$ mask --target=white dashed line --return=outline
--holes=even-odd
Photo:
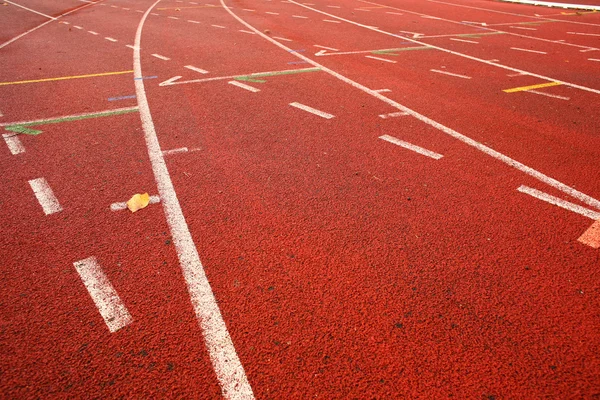
[[[314,114],[323,118],[329,119],[334,118],[334,115],[327,113],[302,104],[297,102],[292,102],[294,103],[289,103],[289,105],[294,107],[308,112]]]
[[[251,31],[243,30],[239,30],[239,32],[241,32],[254,35],[255,33]]]
[[[322,21],[332,23],[339,23],[337,24],[341,23],[340,21],[330,20],[325,19]]]
[[[117,42],[117,40],[113,38],[109,37],[105,37],[106,40],[113,42]]]
[[[600,213],[561,199],[535,189],[522,185],[517,189],[519,192],[527,194],[538,199],[557,206],[579,214],[595,220],[600,220]]]
[[[510,49],[515,50],[521,51],[534,53],[541,54],[547,54],[546,52],[534,50],[519,48],[514,47],[510,47]]]
[[[89,31],[87,32],[93,35],[98,35],[98,33],[94,31]]]
[[[129,45],[127,45],[125,46],[131,49],[134,49],[135,51],[135,46]]]
[[[25,151],[25,149],[20,140],[17,134],[13,134],[3,134],[3,138],[5,141],[11,153],[11,154],[15,155],[26,152]]]
[[[468,43],[479,44],[479,42],[475,41],[468,40],[455,38],[450,38],[450,40],[460,42]]]
[[[599,50],[596,48],[586,48],[588,49],[578,50],[581,52],[589,52]]]
[[[80,26],[73,25],[74,28],[81,30],[84,28]]]
[[[193,71],[203,74],[207,74],[208,72],[208,71],[195,67],[191,65],[188,65],[183,67]]]
[[[514,26],[510,26],[510,28],[525,30],[535,31],[538,29],[529,27]]]
[[[35,196],[42,207],[45,214],[48,215],[62,211],[62,208],[58,200],[53,193],[52,189],[49,186],[45,178],[39,178],[28,181],[33,191]]]
[[[163,150],[162,153],[165,156],[188,152],[190,150],[186,147],[181,147],[183,148],[179,148],[168,150]]]
[[[368,58],[372,59],[386,62],[391,63],[397,63],[396,61],[383,58],[372,56],[367,55],[366,58]]]
[[[245,84],[234,80],[230,81],[227,83],[230,84],[234,86],[253,92],[260,92],[260,89]]]
[[[257,10],[251,9],[242,9],[243,11],[254,12]]]
[[[75,262],[74,265],[87,290],[105,322],[111,333],[113,333],[131,323],[133,320],[131,316],[99,264],[94,256],[89,258]]]
[[[587,33],[573,32],[567,32],[567,34],[579,35],[592,36],[596,36],[600,37],[600,34]]]
[[[339,51],[339,49],[337,49],[329,47],[317,45],[314,45],[314,47],[320,48],[333,51]]]
[[[337,8],[338,9],[342,7],[339,6],[329,5],[326,7],[333,8]]]
[[[384,135],[379,137],[381,139],[391,143],[399,146],[413,151],[417,153],[437,160],[442,159],[443,155],[434,152],[412,144],[398,139],[394,137],[388,135]]]
[[[178,17],[170,16],[167,18],[177,20],[180,19]]]
[[[528,90],[525,92],[532,93],[549,97],[554,98],[565,100],[571,100],[569,99],[571,98],[567,97],[556,95],[551,94],[535,90]]]
[[[590,61],[600,62],[600,59],[590,58],[587,59]]]
[[[187,22],[196,24],[200,24],[200,22],[193,20],[187,20]]]
[[[170,58],[157,54],[150,54],[153,56],[162,60],[166,60],[164,61],[170,60]]]
[[[308,17],[304,16],[296,15],[292,15],[293,18],[308,19]]]
[[[211,25],[212,27],[225,29],[225,27],[224,26],[216,25]]]
[[[275,15],[281,15],[279,13],[273,12],[265,12],[266,14]]]
[[[293,40],[285,38],[281,37],[277,37],[275,36],[272,38],[276,39],[289,42],[293,42],[291,41]]]
[[[377,90],[372,90],[375,92],[380,93],[391,92],[391,90],[389,89],[379,89]]]
[[[400,112],[396,112],[385,114],[383,114],[379,115],[380,118],[385,119],[392,118],[396,117],[409,115],[409,114],[405,112],[399,111]]]
[[[430,69],[431,72],[434,72],[447,75],[461,78],[466,79],[471,79],[471,77],[463,75],[452,73],[435,69]]]
[[[127,202],[115,202],[110,205],[110,210],[113,211],[119,211],[127,209]],[[157,195],[153,195],[149,197],[149,204],[156,204],[160,202],[160,197]],[[164,150],[162,154],[165,154]],[[187,152],[187,147],[186,150]]]
[[[157,16],[159,16],[159,14],[155,13],[150,13],[150,15]]]

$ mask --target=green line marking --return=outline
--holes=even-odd
[[[260,73],[256,73],[248,75],[243,75],[235,77],[234,79],[243,81],[263,83],[267,81],[255,79],[262,77],[268,77],[282,75],[286,75],[303,73],[308,72],[316,72],[322,70],[319,68],[307,68],[305,69],[279,71]]]
[[[234,79],[239,81],[243,81],[260,83],[264,83],[267,81],[265,80],[254,79],[247,76],[243,76],[241,77],[235,77]]]
[[[4,128],[8,131],[15,132],[20,134],[37,135],[43,132],[40,130],[36,130],[27,128],[23,126],[16,125],[14,126],[8,126]]]
[[[418,47],[408,47],[392,49],[381,50],[377,50],[370,52],[373,54],[381,54],[394,55],[398,55],[396,54],[391,54],[400,51],[422,50],[431,49],[433,48],[426,46],[420,46]]]

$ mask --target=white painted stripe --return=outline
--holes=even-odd
[[[437,20],[441,20],[441,18],[428,15],[421,15],[422,18]],[[482,25],[485,25],[485,23],[482,23]]]
[[[75,117],[88,116],[93,116],[106,113],[124,111],[137,110],[137,105],[132,107],[127,107],[114,109],[88,113],[83,113],[68,115],[54,117],[34,120],[21,121],[13,122],[4,122],[0,123],[0,127],[6,126],[19,125],[33,125],[50,121],[58,119],[62,119]]]
[[[87,31],[91,34],[94,35],[98,35],[98,33],[94,31]]]
[[[294,107],[308,112],[319,116],[323,118],[329,119],[334,118],[334,115],[327,113],[321,111],[294,101],[293,103],[289,103],[289,105]]]
[[[339,51],[339,49],[337,49],[329,47],[317,45],[314,45],[314,47],[320,48],[333,51]]]
[[[135,46],[130,45],[126,45],[126,47],[130,48],[135,50]]]
[[[374,56],[367,55],[366,58],[368,58],[372,59],[386,62],[391,63],[397,63],[396,61],[387,59]]]
[[[136,10],[136,12],[143,13],[143,11],[141,10]]]
[[[538,29],[530,27],[514,26],[510,26],[510,28],[519,29],[524,30],[535,31]]]
[[[131,9],[129,8],[122,7],[124,8],[121,9],[129,11]]]
[[[526,73],[520,72],[519,73],[511,74],[507,74],[508,77],[512,77],[523,76],[527,75]]]
[[[243,30],[239,30],[239,32],[241,32],[254,35],[255,33],[251,31]]]
[[[45,214],[48,215],[62,211],[62,208],[45,178],[36,178],[38,179],[29,180],[29,183],[33,191],[35,196],[42,207]]]
[[[391,92],[391,90],[389,89],[379,89],[378,90],[374,90],[372,91],[378,93]]]
[[[333,8],[338,8],[336,9],[342,8],[340,6],[330,5],[329,5],[326,7]]]
[[[81,30],[83,30],[83,27],[75,25],[72,26],[75,28]]]
[[[119,211],[127,209],[127,202],[115,202],[110,205],[110,210],[113,211]],[[149,197],[149,204],[156,204],[160,202],[160,196],[156,195],[153,195]],[[182,150],[180,149],[176,149],[174,150],[169,150],[172,152],[167,154],[168,150],[163,152],[164,155],[173,154],[177,151],[175,150]],[[186,150],[187,152],[187,148],[183,148]],[[183,151],[179,151],[177,152],[181,152]]]
[[[512,167],[586,203],[600,209],[600,201],[536,170],[493,149],[436,121],[374,91],[322,65],[304,56],[300,53],[292,53],[297,57],[359,90],[364,92],[399,110],[404,111],[419,120],[476,149]],[[289,52],[290,48],[274,40],[243,20],[231,11],[225,10],[240,23],[253,30],[263,38],[278,47]],[[446,52],[492,65],[518,72],[525,72],[514,68],[492,63],[445,49],[432,46]],[[584,90],[600,93],[594,89],[572,84],[567,85]],[[549,78],[531,73],[527,74],[549,80]],[[379,32],[398,37],[385,31],[377,30]],[[316,12],[323,13],[322,11],[312,8],[308,8]],[[416,43],[424,44],[414,40],[403,38]],[[220,0],[223,7],[225,7],[224,0]],[[302,5],[292,0],[295,5]]]
[[[216,25],[211,25],[212,27],[221,28],[226,28],[224,26]]]
[[[71,23],[66,21],[62,21],[58,23],[69,25]]]
[[[386,14],[399,15],[403,15],[405,14],[394,12],[386,12]]]
[[[99,264],[94,256],[89,258],[75,262],[73,264],[100,313],[111,333],[113,333],[131,323],[133,320],[131,316]]]
[[[325,19],[322,21],[332,23],[339,23],[337,24],[341,23],[340,21],[330,20]]]
[[[600,62],[600,59],[590,58],[587,59],[590,61]]]
[[[115,5],[112,5],[109,7],[114,8],[119,8]]]
[[[284,41],[290,42],[294,41],[293,40],[281,37],[278,37],[274,36],[273,38]]]
[[[50,19],[51,20],[55,20],[58,18],[53,17],[35,10],[29,8],[19,4],[13,2],[8,0],[4,0],[5,3],[8,3],[26,10],[31,12],[45,17]]]
[[[588,52],[600,50],[597,48],[586,48],[588,49],[580,50],[580,52]]]
[[[172,19],[178,20],[179,18],[178,17],[170,16],[167,18]]]
[[[555,7],[566,8],[588,10],[600,10],[600,5],[571,4],[564,3],[560,2],[553,2],[534,0],[501,0],[503,1],[513,3],[534,5],[537,6],[542,5],[540,6]],[[570,21],[563,21],[566,22],[572,22]]]
[[[525,193],[538,199],[568,210],[574,212],[592,219],[596,220],[600,219],[600,213],[561,199],[556,197],[524,185],[523,185],[516,189],[520,192]]]
[[[430,69],[431,72],[434,72],[451,76],[458,77],[465,79],[471,79],[471,77],[463,75],[452,73],[435,69]]]
[[[398,139],[394,137],[388,135],[384,135],[379,137],[381,139],[394,144],[413,151],[417,153],[437,160],[442,158],[443,155],[434,152],[412,144]]]
[[[297,15],[293,15],[291,16],[295,18],[308,19],[308,17],[304,16]]]
[[[525,92],[532,93],[549,97],[554,98],[565,100],[570,100],[570,98],[568,97],[561,96],[547,93],[535,90],[528,90]]]
[[[455,38],[450,38],[450,40],[455,41],[468,43],[479,44],[479,42],[475,41],[468,40]]]
[[[105,37],[106,40],[113,42],[117,42],[117,40],[113,38],[109,37]]]
[[[402,111],[398,111],[398,112],[389,113],[387,114],[383,114],[379,115],[380,118],[385,119],[408,115],[407,113]]]
[[[15,155],[26,152],[25,151],[25,149],[20,140],[17,134],[3,134],[3,137],[11,153],[11,154]]]
[[[170,58],[157,54],[150,54],[153,56],[162,60],[170,60]]]
[[[203,74],[207,74],[208,72],[208,71],[195,67],[191,65],[188,65],[183,67],[193,71]]]
[[[254,12],[257,10],[251,9],[242,9],[243,11]]]
[[[546,52],[534,50],[520,48],[514,47],[510,47],[510,49],[515,50],[521,51],[534,53],[541,54],[547,54]]]
[[[271,15],[279,15],[279,13],[273,12],[264,12]]]
[[[260,89],[256,88],[246,84],[233,80],[231,81],[230,81],[227,83],[249,91],[254,92],[260,92]]]
[[[200,23],[199,21],[191,20],[187,20],[187,22],[196,24],[200,24]]]
[[[359,11],[368,12],[372,11],[371,10],[360,8],[356,8],[353,10]]]
[[[190,150],[186,147],[181,147],[183,148],[179,148],[168,150],[163,150],[162,153],[165,156],[182,153],[188,152]]]
[[[203,332],[206,346],[217,378],[221,386],[223,397],[228,400],[247,399],[254,399],[253,392],[232,341],[205,273],[180,205],[162,153],[153,122],[145,91],[144,80],[134,80],[144,135],[152,168],[165,214],[188,289],[193,307]],[[135,39],[136,49],[133,56],[135,76],[144,76],[141,66],[140,45],[143,25],[149,13],[161,0],[157,0],[148,10],[141,19],[137,29]],[[227,12],[231,12],[226,6],[222,4]]]
[[[600,34],[587,33],[571,32],[567,32],[567,34],[580,35],[591,36],[595,36],[600,37]]]
[[[158,16],[160,15],[157,13],[152,13],[149,15]]]

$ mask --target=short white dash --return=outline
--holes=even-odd
[[[113,5],[109,6],[112,8],[119,8],[117,6]]]
[[[212,27],[219,28],[224,28],[222,29],[226,28],[224,26],[216,25],[211,25]]]
[[[257,10],[251,9],[242,9],[243,11],[254,12]]]
[[[113,333],[126,326],[132,322],[132,318],[127,309],[114,288],[100,266],[95,257],[89,257],[89,258],[75,262],[74,265],[91,297],[94,302],[111,333]]]
[[[379,90],[374,90],[374,92],[380,93],[391,92],[391,90],[389,89],[377,89]]]
[[[135,46],[130,45],[126,45],[126,47],[130,48],[135,50]]]
[[[600,219],[600,213],[561,199],[556,197],[524,185],[523,185],[516,189],[520,192],[525,193],[538,199],[549,203],[568,210],[590,218],[596,220]]]
[[[515,50],[521,51],[534,53],[541,54],[547,54],[546,52],[534,50],[520,48],[514,47],[510,47],[510,49]]]
[[[520,73],[508,74],[507,75],[508,77],[512,77],[523,76],[527,75],[527,74],[523,72],[518,72]]]
[[[113,211],[119,211],[127,209],[127,202],[115,202],[110,205],[110,210]],[[160,197],[157,195],[153,195],[149,197],[149,204],[156,204],[160,202]]]
[[[510,28],[525,30],[535,31],[538,29],[529,27],[514,26],[510,26]]]
[[[289,105],[294,107],[308,112],[319,116],[323,118],[329,119],[334,118],[334,115],[327,113],[302,104],[297,102],[292,102],[294,103],[289,103]]]
[[[381,139],[391,143],[413,151],[420,154],[437,160],[442,158],[443,155],[434,152],[415,145],[401,140],[388,135],[384,135],[379,137]]]
[[[69,25],[70,23],[71,22],[63,21],[60,23]]]
[[[113,42],[117,42],[117,40],[113,38],[109,37],[105,37],[106,40]]]
[[[468,40],[455,38],[450,38],[450,40],[455,41],[461,42],[468,43],[478,44],[480,42]]]
[[[81,30],[84,28],[80,26],[73,25],[74,28]]]
[[[431,72],[434,72],[451,76],[458,77],[465,79],[471,79],[471,77],[463,75],[452,73],[435,69],[430,69]]]
[[[150,54],[153,56],[162,60],[170,60],[170,58],[157,54]]]
[[[49,186],[45,178],[39,178],[28,181],[38,201],[42,207],[45,214],[48,215],[58,212],[62,211],[62,208],[54,194],[52,190]]]
[[[94,31],[89,31],[87,32],[93,35],[98,35],[98,33]]]
[[[325,19],[322,21],[332,23],[339,23],[337,24],[341,23],[340,21],[330,20]]]
[[[386,12],[386,14],[399,15],[403,15],[402,13],[392,12]]]
[[[3,134],[3,137],[11,153],[11,154],[15,155],[17,154],[24,153],[25,149],[20,140],[17,134]]]
[[[308,17],[304,16],[296,15],[292,15],[293,18],[308,19]]]
[[[266,14],[275,15],[279,15],[279,13],[273,12],[265,12]]]
[[[254,35],[255,33],[255,32],[244,30],[239,30],[239,32],[241,32]]]
[[[193,71],[203,74],[207,74],[208,72],[208,71],[195,67],[191,65],[188,65],[183,67]]]
[[[161,153],[165,156],[182,153],[187,152],[188,152],[188,148],[186,147],[181,147],[183,148],[179,148],[168,150],[161,151],[163,152]]]
[[[140,10],[136,10],[136,12],[140,13],[144,13],[144,11]]]
[[[379,115],[380,118],[385,119],[397,117],[402,116],[409,115],[408,113],[404,112],[392,112],[394,113],[383,114]]]
[[[590,58],[587,59],[590,61],[600,62],[600,59]]]
[[[357,11],[370,12],[371,10],[360,8],[356,8],[353,10]]]
[[[238,87],[255,93],[260,91],[260,89],[256,88],[246,84],[233,80],[231,81],[230,81],[227,83]]]
[[[339,51],[339,49],[337,49],[329,47],[317,45],[314,45],[314,47],[320,48],[333,51]]]
[[[292,42],[292,40],[290,39],[285,38],[281,37],[277,37],[275,36],[272,38],[277,39],[283,41]]]
[[[427,15],[421,15],[421,17],[426,19],[441,20],[441,18]]]
[[[150,13],[150,15],[157,16],[159,16],[159,14],[155,13]]]
[[[590,36],[596,36],[600,37],[600,34],[588,33],[572,32],[567,32],[567,34],[581,35]]]
[[[386,62],[391,63],[397,63],[396,61],[383,58],[372,56],[367,55],[366,58],[368,58],[372,59]]]
[[[585,49],[579,51],[581,52],[589,52],[599,50],[596,48],[589,48]]]
[[[532,93],[549,97],[554,98],[565,100],[570,100],[570,98],[568,97],[561,96],[547,93],[535,90],[528,90],[525,92]]]
[[[179,18],[178,17],[170,16],[167,18],[172,19],[178,20]]]
[[[121,8],[124,10],[130,10],[130,8]]]
[[[326,7],[333,8],[338,8],[338,9],[342,7],[339,6],[329,5]]]

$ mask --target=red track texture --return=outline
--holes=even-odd
[[[225,1],[231,12],[251,26],[241,24],[219,4],[163,0],[150,11],[141,33],[141,67],[150,110],[161,150],[189,149],[164,155],[176,194],[224,321],[255,398],[276,399],[332,398],[591,399],[600,396],[600,286],[597,217],[600,212],[600,121],[598,117],[600,16],[596,13],[573,13],[481,0],[349,0],[300,4],[263,0]],[[132,48],[140,20],[153,2],[142,0],[58,3],[28,0],[19,4],[57,19],[0,48],[0,131],[18,138],[25,152],[13,155],[7,145],[0,146],[0,216],[1,282],[0,391],[3,398],[222,398],[222,371],[215,367],[188,292],[174,240],[173,223],[159,202],[135,213],[109,210],[137,193],[159,194],[139,112],[25,127],[43,132],[30,136],[10,129],[21,122],[137,106]],[[94,256],[131,315],[133,322],[111,333],[72,263]],[[2,44],[50,19],[9,3],[0,16]],[[63,208],[46,216],[27,181],[44,177]],[[522,184],[587,211],[585,216],[518,191]],[[380,139],[385,134],[444,156],[436,160]],[[380,118],[399,110],[363,88],[367,87],[411,110],[408,115]],[[534,174],[534,169],[590,197],[574,196]],[[247,78],[250,73],[312,68],[318,71]],[[335,116],[329,120],[289,105],[299,103]],[[493,158],[483,144],[530,169]],[[258,92],[227,84],[235,77]],[[525,87],[557,81],[564,83],[530,90]],[[120,74],[74,78],[113,72]]]

